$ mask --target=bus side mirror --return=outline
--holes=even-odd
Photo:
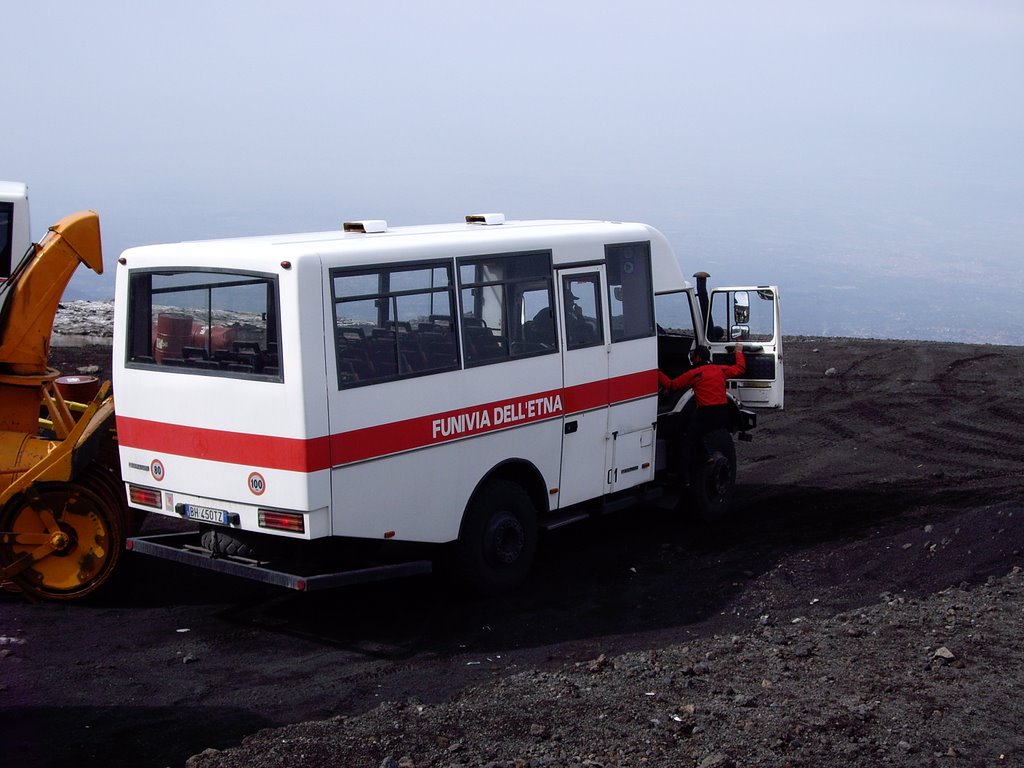
[[[734,316],[734,322],[738,325],[743,325],[749,323],[749,297],[747,291],[737,291],[734,296],[734,304],[733,308]],[[749,332],[749,328],[746,330]]]

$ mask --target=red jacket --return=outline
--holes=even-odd
[[[728,402],[726,392],[726,379],[740,377],[745,371],[745,360],[742,349],[737,346],[735,350],[735,364],[730,366],[711,364],[701,365],[682,374],[674,379],[670,379],[662,372],[658,371],[659,386],[672,391],[684,390],[692,386],[698,406],[724,405]]]

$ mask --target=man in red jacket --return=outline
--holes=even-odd
[[[684,472],[687,468],[693,438],[698,438],[703,442],[705,435],[720,429],[728,430],[729,424],[729,414],[726,381],[740,376],[745,372],[746,364],[742,344],[736,344],[735,349],[735,361],[733,365],[712,364],[710,348],[697,346],[690,354],[690,359],[695,367],[673,379],[658,371],[659,388],[668,391],[678,391],[693,387],[696,404],[696,410],[691,429],[692,437],[685,443]]]

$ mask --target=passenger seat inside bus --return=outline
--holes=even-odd
[[[490,328],[470,325],[464,327],[464,336],[467,346],[467,360],[474,362],[508,356],[508,342],[505,336],[495,335]]]

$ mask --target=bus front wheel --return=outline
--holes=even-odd
[[[693,450],[689,475],[690,483],[687,489],[687,505],[692,513],[698,520],[712,524],[722,522],[727,516],[736,478],[736,459],[735,448],[731,435],[723,429],[707,434],[704,440],[706,451]]]
[[[494,480],[478,491],[467,510],[454,554],[454,568],[460,582],[471,591],[483,595],[494,595],[512,590],[525,580],[532,566],[536,554],[538,531],[536,511],[527,493],[520,485],[508,480]]]

